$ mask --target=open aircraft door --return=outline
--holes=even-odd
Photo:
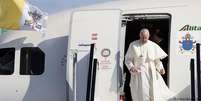
[[[118,63],[119,57],[119,40],[121,20],[121,10],[88,10],[86,11],[75,11],[72,16],[71,33],[69,39],[67,72],[68,96],[69,101],[119,101],[118,88],[118,71],[119,61]]]

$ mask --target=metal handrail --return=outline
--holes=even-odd
[[[95,44],[91,44],[90,58],[89,65],[88,79],[87,86],[88,84],[87,89],[86,101],[94,101],[95,90],[96,76],[96,72],[99,64],[98,63],[98,59],[94,58],[94,54]]]
[[[198,90],[197,88],[198,96],[198,101],[200,101],[201,99],[201,77],[199,76],[201,76],[200,72],[201,74],[200,69],[200,56],[201,58],[200,53],[200,45],[198,42],[196,45],[196,58],[197,62],[196,60],[197,66],[197,82]]]
[[[92,76],[91,80],[92,78],[91,83],[91,98],[89,99],[92,99],[88,101],[94,101],[95,89],[96,76],[96,72],[98,64],[98,59],[94,59],[93,62],[92,75]]]
[[[86,97],[86,101],[91,101],[92,100],[91,97],[91,91],[92,81],[93,71],[92,73],[93,69],[93,64],[94,60],[93,62],[94,58],[93,60],[94,56],[94,44],[91,44],[90,51],[89,64],[88,76],[87,87]]]
[[[190,63],[191,77],[191,101],[195,101],[195,67],[194,64],[195,66],[194,61],[195,63],[194,59],[191,59]]]
[[[77,52],[73,52],[73,85],[74,97],[74,101],[76,101],[76,74],[77,60]]]

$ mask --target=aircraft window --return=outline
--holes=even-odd
[[[40,75],[44,72],[45,58],[45,53],[38,47],[25,47],[21,49],[21,53],[20,68],[20,74],[23,75]]]
[[[2,48],[4,49],[0,49],[0,75],[11,75],[14,71],[14,67],[15,53],[15,48]]]

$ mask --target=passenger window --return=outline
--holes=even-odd
[[[14,68],[15,54],[15,48],[2,48],[4,49],[0,49],[0,75],[10,75],[14,72]]]
[[[45,60],[45,55],[43,51],[38,47],[23,47],[25,48],[21,48],[21,53],[20,68],[20,74],[23,75],[40,75],[44,72]]]

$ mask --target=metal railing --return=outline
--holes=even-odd
[[[200,101],[201,99],[201,82],[200,78],[201,80],[200,75],[201,77],[200,72],[201,74],[200,69],[200,56],[201,58],[200,53],[200,45],[198,42],[196,45],[196,58],[197,62],[196,60],[197,65],[196,63],[197,67],[196,65],[197,69],[197,82],[198,90],[197,88],[198,96],[198,101]]]
[[[200,45],[198,42],[196,45],[196,68],[195,65],[195,59],[191,59],[190,63],[191,73],[191,101],[201,101],[201,73],[200,69],[201,71],[200,64],[200,56],[201,58],[200,53]],[[197,82],[197,87],[196,85]],[[197,93],[197,98],[196,96]]]
[[[98,60],[94,58],[94,44],[91,44],[90,55],[89,66],[88,79],[87,86],[87,90],[86,101],[94,101],[95,87],[96,76],[96,72],[97,68]]]
[[[195,66],[194,61],[195,63],[194,59],[191,59],[190,63],[191,77],[191,101],[195,101]]]

